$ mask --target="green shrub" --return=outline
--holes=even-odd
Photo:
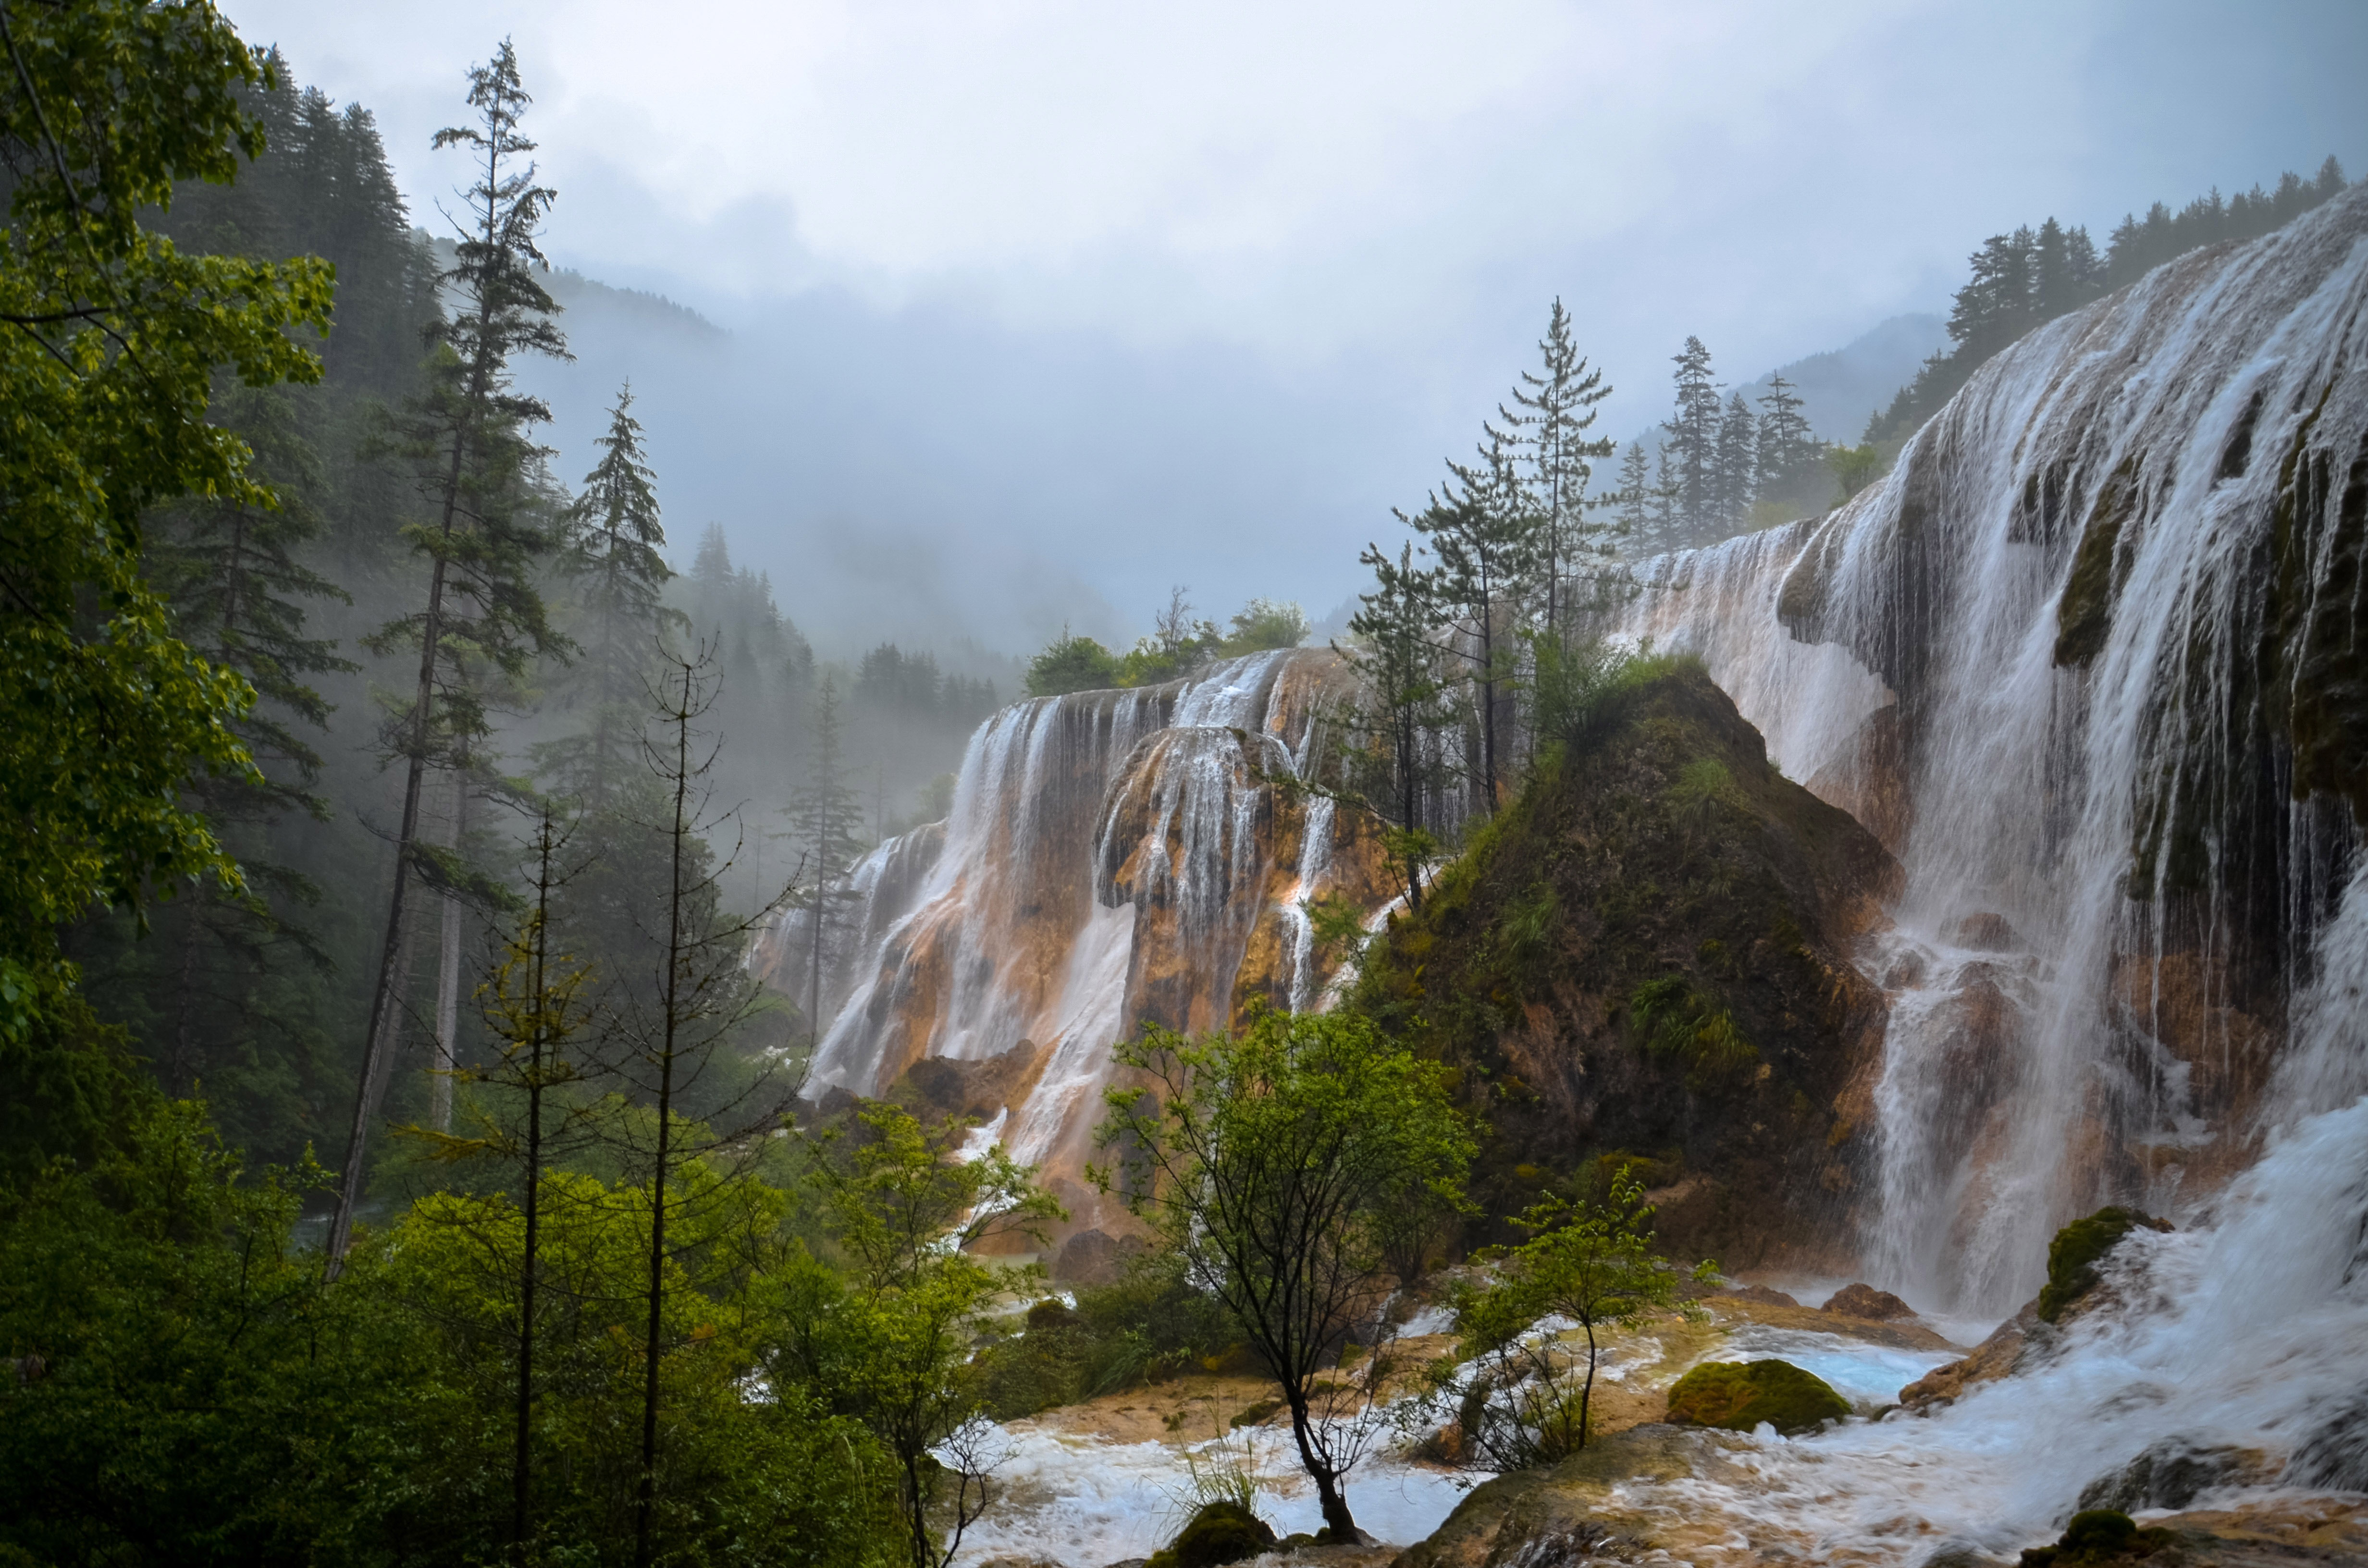
[[[1750,1432],[1763,1422],[1788,1435],[1812,1430],[1827,1420],[1849,1415],[1850,1405],[1820,1378],[1782,1360],[1765,1359],[1749,1362],[1710,1362],[1692,1369],[1671,1388],[1668,1416],[1671,1422]]]
[[[1076,691],[1110,688],[1119,685],[1119,663],[1106,648],[1092,638],[1071,635],[1064,627],[1063,633],[1031,660],[1026,676],[1027,691],[1031,698],[1056,696]]]

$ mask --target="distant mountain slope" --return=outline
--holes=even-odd
[[[1847,445],[1856,441],[1871,413],[1887,405],[1901,386],[1911,380],[1930,357],[1949,347],[1945,319],[1937,313],[1907,313],[1889,317],[1843,347],[1793,360],[1737,387],[1728,384],[1726,392],[1738,390],[1756,409],[1758,399],[1770,391],[1774,376],[1782,375],[1803,401],[1803,413],[1817,438]],[[1643,442],[1649,453],[1656,449],[1664,432],[1656,423],[1627,438]]]

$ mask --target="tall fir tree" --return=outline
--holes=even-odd
[[[335,641],[311,635],[304,602],[346,601],[348,596],[303,561],[321,531],[322,465],[306,435],[306,407],[290,389],[232,387],[216,405],[222,420],[243,431],[253,453],[250,472],[272,484],[276,505],[236,494],[171,508],[155,520],[148,558],[148,577],[172,601],[175,624],[190,646],[217,666],[237,671],[257,693],[258,703],[230,725],[260,767],[256,774],[212,773],[192,777],[185,795],[239,854],[248,886],[244,895],[199,882],[165,923],[173,961],[168,997],[151,1017],[164,1038],[163,1077],[176,1093],[188,1093],[201,1076],[217,1094],[228,1088],[243,1112],[264,1084],[290,1077],[264,1068],[258,1045],[273,1037],[299,1060],[312,1051],[303,1021],[287,1015],[288,988],[268,983],[271,971],[290,959],[319,968],[326,956],[304,918],[320,895],[314,880],[274,855],[274,827],[291,812],[326,821],[331,808],[315,791],[324,761],[311,737],[325,729],[330,707],[312,682],[325,673],[359,667],[337,654]]]
[[[1719,509],[1718,442],[1723,413],[1719,384],[1713,379],[1710,352],[1698,336],[1689,336],[1674,361],[1675,406],[1671,419],[1663,425],[1669,439],[1664,449],[1670,482],[1674,486],[1673,509],[1686,543],[1694,542],[1715,524]]]
[[[1802,410],[1803,401],[1795,394],[1793,384],[1778,375],[1771,377],[1770,391],[1758,400],[1762,411],[1758,419],[1757,481],[1760,494],[1769,496],[1788,495],[1801,479],[1820,465],[1822,451]]]
[[[580,649],[569,678],[569,705],[580,707],[579,731],[537,748],[542,774],[596,814],[609,810],[618,783],[640,768],[648,687],[667,632],[688,627],[688,617],[664,604],[664,591],[674,574],[661,553],[665,540],[654,472],[647,462],[629,382],[611,409],[609,429],[595,443],[602,452],[568,514],[561,570],[576,586],[574,640]]]
[[[1598,574],[1613,561],[1605,525],[1588,521],[1590,460],[1611,457],[1616,444],[1607,438],[1591,438],[1586,434],[1598,419],[1598,405],[1614,391],[1576,349],[1570,317],[1558,296],[1551,306],[1547,335],[1540,342],[1541,370],[1522,370],[1509,408],[1499,406],[1509,441],[1526,456],[1530,486],[1541,521],[1541,551],[1544,578],[1544,622],[1549,632],[1558,633],[1565,619],[1567,581],[1574,576]]]
[[[1622,454],[1619,476],[1617,524],[1629,554],[1648,553],[1652,533],[1652,505],[1654,486],[1649,459],[1641,441],[1632,441]]]
[[[416,884],[426,876],[449,882],[450,868],[423,842],[423,812],[429,771],[459,771],[473,743],[490,733],[486,682],[522,675],[534,654],[561,647],[537,587],[536,566],[553,540],[542,523],[535,484],[545,452],[528,433],[551,416],[546,403],[516,390],[509,366],[520,353],[567,357],[554,302],[533,274],[545,261],[535,240],[554,192],[535,182],[534,142],[518,133],[519,119],[530,104],[507,39],[488,63],[472,69],[467,100],[479,123],[438,131],[435,147],[463,146],[482,162],[479,176],[464,194],[468,216],[444,283],[457,308],[435,328],[427,388],[395,425],[394,449],[413,460],[429,516],[403,533],[428,567],[424,604],[386,626],[370,641],[374,652],[416,653],[416,686],[388,728],[388,750],[406,770],[393,879],[343,1174],[328,1248],[333,1269],[342,1261],[365,1180],[368,1143],[397,1038]]]
[[[1417,563],[1409,542],[1395,561],[1372,545],[1360,557],[1375,574],[1374,589],[1359,596],[1360,608],[1348,623],[1352,643],[1340,650],[1365,686],[1365,700],[1351,728],[1368,744],[1359,753],[1371,775],[1360,798],[1387,824],[1384,842],[1412,911],[1422,909],[1422,870],[1436,845],[1440,791],[1438,733],[1448,721],[1440,670],[1449,651],[1442,643],[1435,602],[1439,573]]]
[[[1722,415],[1715,452],[1715,517],[1722,528],[1745,523],[1759,493],[1758,477],[1757,423],[1741,392],[1734,392]]]
[[[1463,686],[1471,693],[1477,750],[1473,765],[1474,794],[1492,815],[1506,778],[1515,728],[1511,708],[1518,677],[1515,615],[1540,570],[1543,555],[1543,517],[1523,479],[1516,454],[1502,437],[1492,433],[1476,464],[1450,463],[1450,480],[1418,515],[1399,517],[1426,537],[1438,562],[1437,601],[1463,639]]]

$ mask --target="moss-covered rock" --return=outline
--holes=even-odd
[[[2056,1544],[2022,1551],[2021,1557],[2025,1568],[2078,1568],[2145,1558],[2172,1542],[2172,1532],[2161,1528],[2141,1529],[2128,1515],[2113,1510],[2098,1509],[2076,1513]]]
[[[2042,1321],[2055,1324],[2069,1308],[2100,1282],[2096,1265],[2133,1230],[2141,1227],[2168,1231],[2169,1223],[2127,1208],[2112,1205],[2061,1229],[2050,1244],[2048,1278],[2037,1301],[2037,1315]]]
[[[1247,1560],[1278,1544],[1273,1529],[1245,1506],[1234,1502],[1223,1500],[1203,1504],[1171,1543],[1148,1560],[1148,1568],[1212,1568]]]
[[[1540,761],[1520,798],[1483,828],[1429,891],[1420,913],[1396,917],[1372,953],[1351,1004],[1419,1038],[1461,1070],[1469,1106],[1494,1131],[1474,1172],[1472,1194],[1489,1215],[1520,1213],[1545,1188],[1600,1190],[1622,1163],[1648,1164],[1662,1247],[1690,1259],[1712,1255],[1729,1267],[1840,1258],[1814,1251],[1819,1236],[1844,1239],[1858,1154],[1882,1034],[1884,998],[1849,959],[1899,874],[1891,856],[1861,824],[1771,767],[1761,739],[1696,663],[1672,661],[1633,687],[1579,744]],[[1505,1230],[1474,1240],[1516,1240]]]
[[[1751,1431],[1765,1422],[1787,1436],[1815,1429],[1824,1422],[1850,1415],[1850,1405],[1820,1378],[1779,1358],[1746,1362],[1711,1362],[1695,1367],[1678,1381],[1669,1392],[1668,1419],[1673,1423]]]

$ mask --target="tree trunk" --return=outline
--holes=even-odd
[[[1352,1544],[1363,1541],[1338,1483],[1338,1475],[1332,1466],[1318,1458],[1309,1435],[1309,1415],[1304,1393],[1291,1402],[1293,1433],[1304,1468],[1316,1485],[1322,1517],[1335,1544]]]
[[[450,1131],[453,1097],[453,1074],[457,1067],[457,1020],[461,983],[461,940],[464,914],[461,899],[449,891],[441,898],[440,946],[434,1052],[429,1083],[429,1124],[440,1133]],[[469,793],[465,771],[454,772],[452,808],[443,838],[443,847],[456,850],[464,836]]]
[[[686,667],[681,708],[675,713],[677,748],[672,828],[669,924],[656,1120],[657,1139],[653,1182],[641,1466],[636,1511],[636,1564],[645,1568],[651,1563],[662,1322],[667,1166],[670,1154],[670,1119],[672,1077],[680,1010],[679,987],[683,975],[684,851],[692,828],[686,817],[690,770],[688,758],[689,722],[694,704],[691,675]]]

